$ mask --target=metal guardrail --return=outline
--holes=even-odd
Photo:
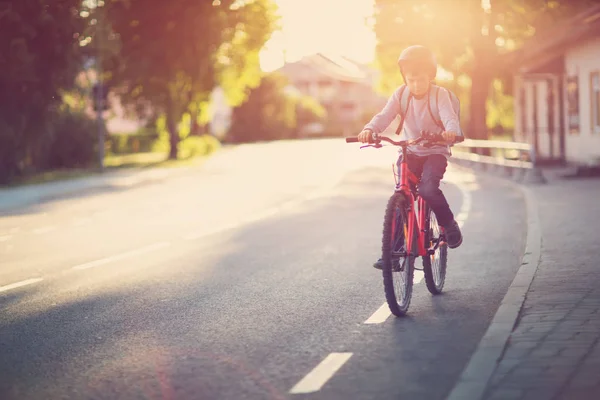
[[[536,164],[536,155],[534,146],[528,143],[484,140],[465,139],[464,141],[455,145],[451,160],[460,165],[471,167],[477,170],[488,172],[523,183],[545,183],[546,181],[541,171]],[[497,149],[495,156],[488,156],[466,151],[460,151],[461,147],[467,150],[474,149]],[[519,156],[511,158],[506,155],[508,151],[516,152]]]

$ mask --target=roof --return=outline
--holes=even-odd
[[[358,64],[343,57],[329,54],[317,53],[312,55],[306,56],[298,61],[292,63],[288,63],[278,70],[284,72],[292,70],[302,66],[306,66],[324,75],[337,80],[351,82],[364,82],[368,77],[364,69],[360,68]]]
[[[558,57],[562,56],[568,48],[581,41],[594,37],[600,37],[600,4],[596,4],[566,21],[545,31],[540,32],[534,36],[520,49],[508,54],[506,60],[509,65],[522,71],[527,72],[550,62]]]

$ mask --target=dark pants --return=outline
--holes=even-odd
[[[420,177],[420,182],[418,186],[419,195],[423,198],[435,213],[438,223],[443,226],[446,226],[455,218],[444,195],[440,188],[440,182],[447,168],[447,160],[445,156],[436,154],[432,155],[419,157],[413,154],[408,154],[407,160],[409,169],[418,177]],[[402,156],[401,154],[397,162],[398,168],[400,172],[400,163]]]

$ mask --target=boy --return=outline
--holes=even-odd
[[[410,94],[403,127],[406,136],[411,139],[420,137],[420,131],[440,133],[449,144],[460,134],[459,118],[453,108],[448,92],[440,87],[438,102],[439,113],[444,129],[440,128],[435,122],[429,110],[429,91],[437,71],[437,63],[432,52],[422,46],[412,46],[405,49],[399,57],[398,65]],[[429,204],[436,216],[438,222],[445,230],[448,246],[453,249],[462,244],[462,234],[444,195],[439,187],[447,166],[450,150],[449,145],[438,145],[428,148],[418,145],[409,146],[408,165],[410,170],[421,179],[419,186],[419,194]],[[358,136],[359,141],[363,143],[370,142],[373,133],[379,134],[386,129],[401,112],[400,88],[390,98],[382,111],[369,122]],[[382,269],[382,261],[380,258],[373,266],[378,269]]]

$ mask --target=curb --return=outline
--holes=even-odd
[[[482,400],[490,380],[502,356],[511,334],[518,321],[520,313],[541,258],[541,249],[542,241],[539,212],[536,200],[532,191],[527,187],[505,180],[520,189],[526,198],[527,222],[527,231],[526,248],[519,268],[488,328],[452,390],[445,400]]]

